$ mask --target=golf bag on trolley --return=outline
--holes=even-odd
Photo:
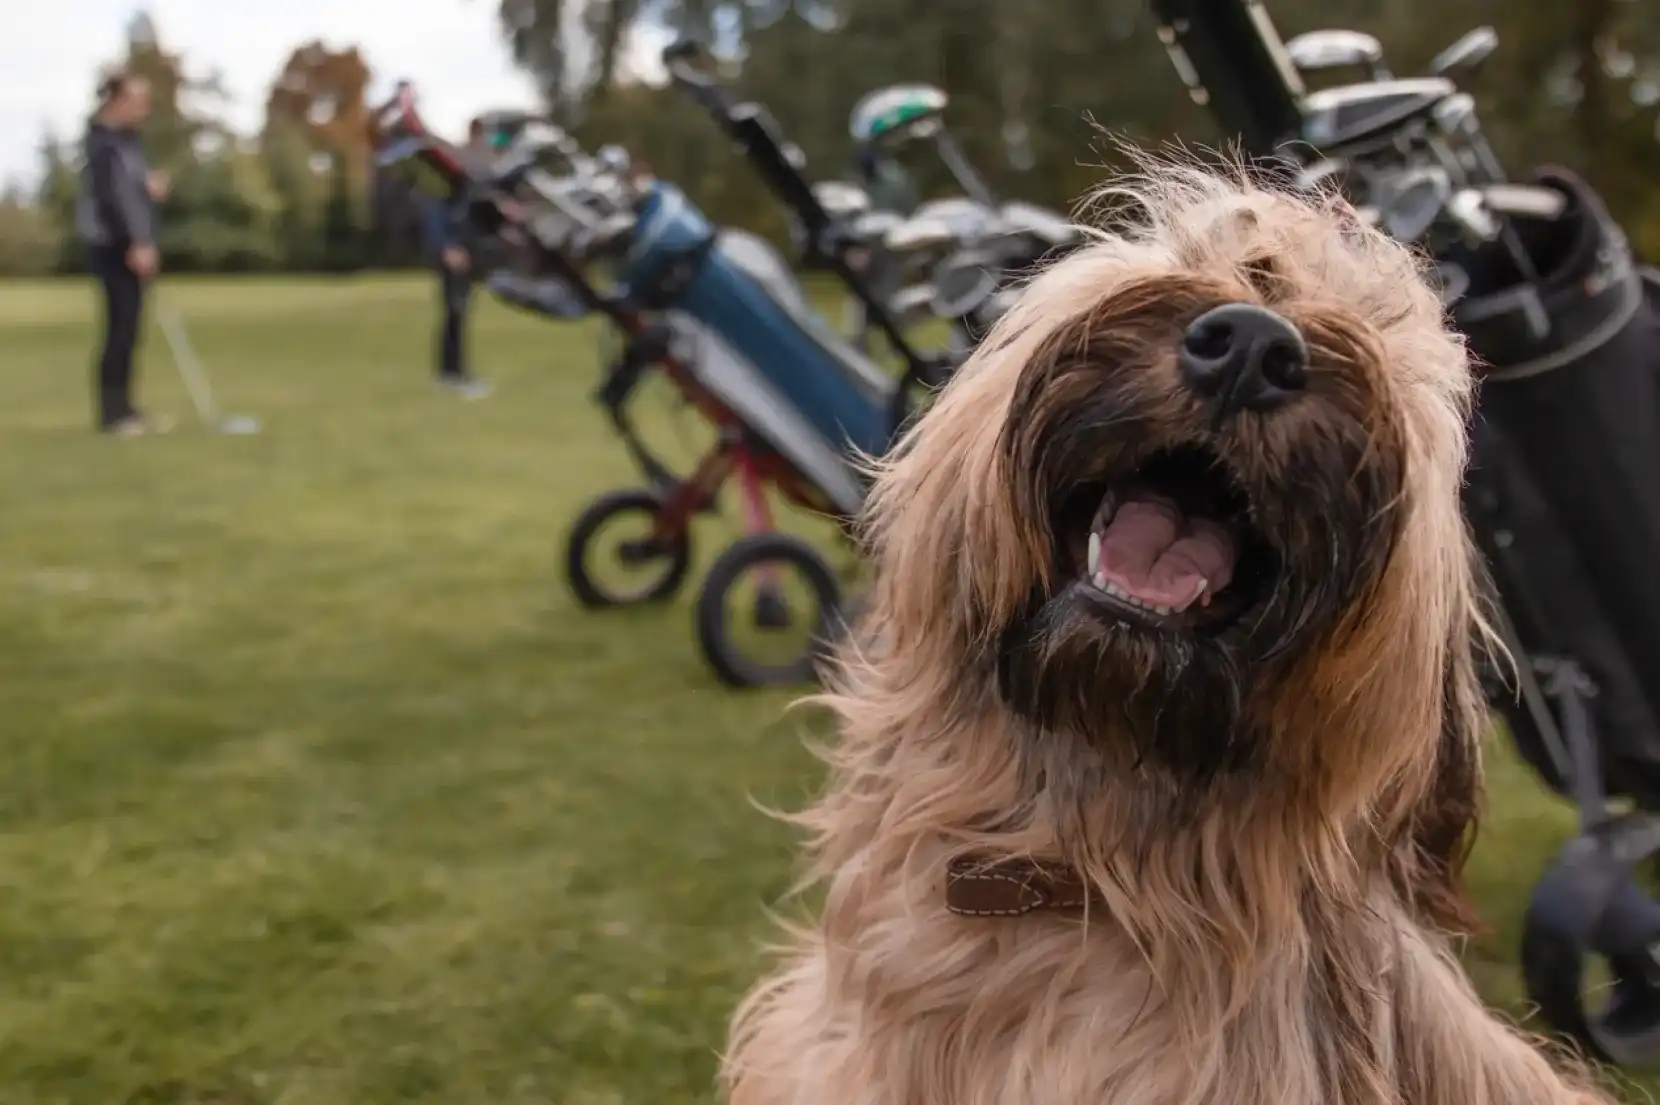
[[[1331,164],[1359,165],[1370,192],[1356,203],[1387,232],[1432,250],[1451,317],[1464,334],[1482,377],[1465,508],[1489,569],[1495,618],[1515,661],[1513,672],[1491,671],[1490,698],[1522,757],[1553,790],[1575,801],[1581,829],[1538,880],[1526,919],[1522,952],[1525,986],[1546,1021],[1600,1059],[1634,1066],[1660,1058],[1660,906],[1640,890],[1634,870],[1660,850],[1660,587],[1648,576],[1660,562],[1660,275],[1638,268],[1624,236],[1591,186],[1563,170],[1541,170],[1520,184],[1503,180],[1474,120],[1472,103],[1447,77],[1457,62],[1485,57],[1498,43],[1489,28],[1465,37],[1432,65],[1438,77],[1397,80],[1383,71],[1377,42],[1352,32],[1329,32],[1322,43],[1281,43],[1259,0],[1153,0],[1163,40],[1182,78],[1251,155],[1285,176],[1309,179],[1311,146]],[[1298,68],[1327,67],[1331,56],[1374,69],[1368,82],[1311,94],[1304,90]],[[1416,142],[1441,152],[1464,140],[1450,169],[1400,158]],[[1588,1003],[1586,966],[1604,960],[1613,982],[1595,1009]]]
[[[828,259],[867,305],[907,364],[899,377],[859,354],[816,315],[802,287],[778,252],[757,237],[715,226],[673,184],[628,173],[619,158],[591,158],[568,135],[544,121],[510,137],[488,170],[464,168],[453,148],[428,132],[407,89],[378,114],[381,163],[407,173],[431,193],[466,198],[468,218],[480,231],[524,246],[526,268],[491,287],[521,307],[558,319],[593,313],[607,321],[623,342],[595,395],[647,481],[597,497],[572,523],[566,547],[567,579],[577,600],[591,610],[665,600],[682,587],[691,565],[691,521],[714,506],[723,488],[735,482],[745,534],[716,555],[698,590],[694,621],[702,651],[719,679],[736,687],[810,680],[824,646],[843,630],[846,609],[836,572],[813,544],[773,526],[767,488],[795,505],[841,521],[857,513],[865,491],[860,457],[884,453],[907,419],[918,392],[937,386],[956,358],[915,349],[868,287],[832,252]],[[759,108],[727,99],[677,52],[669,69],[732,129],[749,156],[774,172],[818,241],[834,241],[830,221]],[[686,476],[675,475],[645,448],[626,413],[629,397],[647,374],[665,378],[710,425],[713,440]],[[782,659],[758,660],[741,646],[794,627],[806,637]],[[633,584],[617,588],[594,571],[601,566],[632,569]],[[733,600],[738,583],[757,582],[747,619]],[[617,521],[641,534],[608,541]]]

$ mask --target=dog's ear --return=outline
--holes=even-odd
[[[1474,842],[1479,815],[1482,745],[1492,718],[1480,680],[1480,667],[1490,647],[1477,604],[1481,590],[1473,586],[1467,608],[1454,619],[1444,659],[1442,720],[1432,783],[1413,817],[1408,844],[1407,889],[1424,920],[1446,932],[1471,934],[1484,928],[1463,886],[1463,869]]]

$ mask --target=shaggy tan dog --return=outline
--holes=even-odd
[[[799,819],[810,832],[811,878],[825,893],[817,923],[791,930],[782,963],[738,1011],[723,1074],[734,1105],[1475,1105],[1605,1100],[1484,1009],[1455,959],[1448,936],[1467,924],[1457,879],[1474,818],[1485,711],[1476,681],[1477,589],[1458,498],[1472,381],[1462,348],[1408,252],[1361,225],[1338,199],[1308,202],[1231,177],[1155,165],[1126,190],[1141,216],[1045,272],[879,471],[867,522],[876,579],[859,646],[846,646],[827,702],[840,717],[827,794]]]

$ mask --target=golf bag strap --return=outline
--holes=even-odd
[[[1465,334],[1471,351],[1484,363],[1483,381],[1494,383],[1524,379],[1578,363],[1616,338],[1631,322],[1644,301],[1643,284],[1626,237],[1599,196],[1585,181],[1565,170],[1546,167],[1532,174],[1531,183],[1559,192],[1567,203],[1555,227],[1555,237],[1569,236],[1564,246],[1547,251],[1554,256],[1537,284],[1483,289],[1464,296],[1452,309],[1453,321]],[[1518,295],[1529,292],[1545,333],[1531,336],[1522,323],[1530,312]],[[1531,237],[1522,224],[1513,223],[1525,240]]]
[[[1061,866],[1044,866],[1030,860],[1012,859],[990,861],[973,857],[957,857],[948,864],[946,884],[946,907],[953,914],[972,917],[1013,917],[1040,910],[1051,911],[1078,909],[1098,900],[1092,890],[1071,870]]]

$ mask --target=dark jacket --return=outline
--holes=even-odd
[[[437,262],[443,249],[454,244],[465,248],[470,245],[472,236],[469,227],[470,189],[462,188],[449,198],[423,197],[422,204],[423,221],[422,226],[424,247],[430,261]]]
[[[424,202],[423,237],[430,260],[436,262],[444,248],[453,245],[471,250],[479,244],[479,236],[470,216],[472,206],[478,197],[479,184],[488,172],[489,152],[470,146],[460,148],[460,159],[468,178],[445,199],[429,198]]]
[[[76,206],[76,231],[83,244],[89,247],[107,247],[123,250],[136,243],[155,243],[155,217],[147,186],[149,170],[136,132],[115,129],[95,121],[89,127],[84,142],[81,187]]]

